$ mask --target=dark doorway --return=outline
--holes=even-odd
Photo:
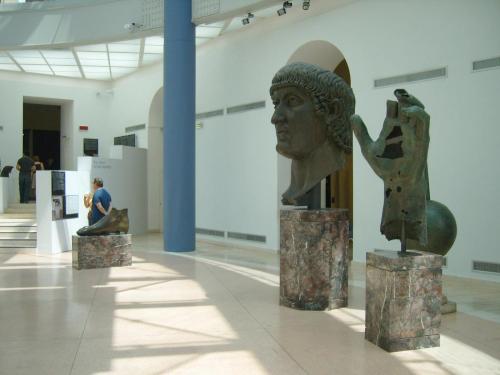
[[[51,169],[56,170],[60,169],[60,149],[61,127],[61,107],[57,105],[51,105],[24,103],[23,110],[23,152],[32,157],[37,156],[44,165],[46,169]]]
[[[347,208],[349,211],[349,217],[351,225],[350,232],[350,238],[352,238],[353,208],[353,153],[346,155],[346,161],[345,168],[326,178],[326,207],[339,208]],[[340,62],[334,71],[334,73],[343,78],[348,85],[351,85],[351,80],[349,68],[345,59]]]

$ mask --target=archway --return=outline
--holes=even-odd
[[[148,121],[148,152],[147,156],[148,180],[148,231],[162,231],[163,225],[163,88],[160,88],[154,96],[150,107]]]
[[[306,43],[297,49],[286,63],[301,62],[314,64],[326,69],[334,72],[341,77],[350,85],[351,83],[351,77],[347,61],[341,51],[334,45],[328,41],[319,40]],[[335,173],[327,178],[323,186],[322,200],[324,207],[347,208],[349,211],[350,222],[353,223],[353,158],[351,153],[346,157],[346,164],[344,169]],[[280,156],[278,164],[278,171],[280,192],[286,190],[286,184],[289,180],[290,161]]]

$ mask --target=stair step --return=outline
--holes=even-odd
[[[0,223],[5,222],[36,222],[36,218],[34,217],[12,217],[8,215],[0,215]]]
[[[5,218],[1,217],[0,220],[0,226],[36,226],[36,220],[32,218],[27,218],[21,219],[17,218]]]
[[[33,210],[36,209],[36,203],[10,203],[8,207],[11,208],[32,208]]]
[[[37,236],[37,232],[0,232],[0,241],[3,240],[36,240]]]
[[[36,210],[31,208],[12,208],[10,207],[5,210],[6,215],[7,214],[35,214],[36,212]]]
[[[0,247],[0,254],[11,254],[9,253],[15,254],[24,252],[31,253],[35,251],[36,251],[36,246],[35,248],[31,247]]]
[[[36,240],[32,240],[12,239],[6,240],[0,239],[0,248],[36,248]]]
[[[3,219],[32,219],[32,220],[36,219],[36,215],[32,213],[24,213],[18,214],[20,213],[15,214],[9,213],[5,213],[0,215],[0,221]]]
[[[0,224],[0,233],[36,233],[37,231],[37,226],[35,225],[28,225],[25,223],[20,223],[20,224],[13,226],[5,226],[2,224]]]

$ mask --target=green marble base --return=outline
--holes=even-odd
[[[440,345],[441,304],[442,298],[442,256],[420,252],[413,256],[399,256],[397,252],[376,250],[367,254],[366,281],[366,321],[365,338],[369,341],[389,352],[434,347]]]
[[[73,236],[72,263],[74,268],[79,270],[84,269],[102,268],[128,266],[132,265],[132,255],[131,251],[132,245],[132,234],[120,234],[118,235],[94,236]]]

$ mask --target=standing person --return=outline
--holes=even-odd
[[[84,206],[89,209],[87,216],[88,220],[88,224],[89,226],[92,225],[92,206],[93,192],[89,193],[84,195]]]
[[[17,163],[16,168],[19,172],[19,185],[20,199],[20,203],[29,203],[29,199],[31,187],[31,174],[35,169],[33,160],[26,155],[24,153],[23,156],[19,159]]]
[[[94,194],[92,198],[92,220],[91,224],[94,224],[106,215],[111,211],[111,197],[107,190],[103,189],[103,180],[97,176],[93,181],[93,186]]]
[[[32,178],[31,186],[32,192],[32,198],[36,200],[36,171],[41,170],[45,170],[44,164],[41,162],[38,156],[33,156],[34,165],[34,169],[33,169],[31,174]]]

